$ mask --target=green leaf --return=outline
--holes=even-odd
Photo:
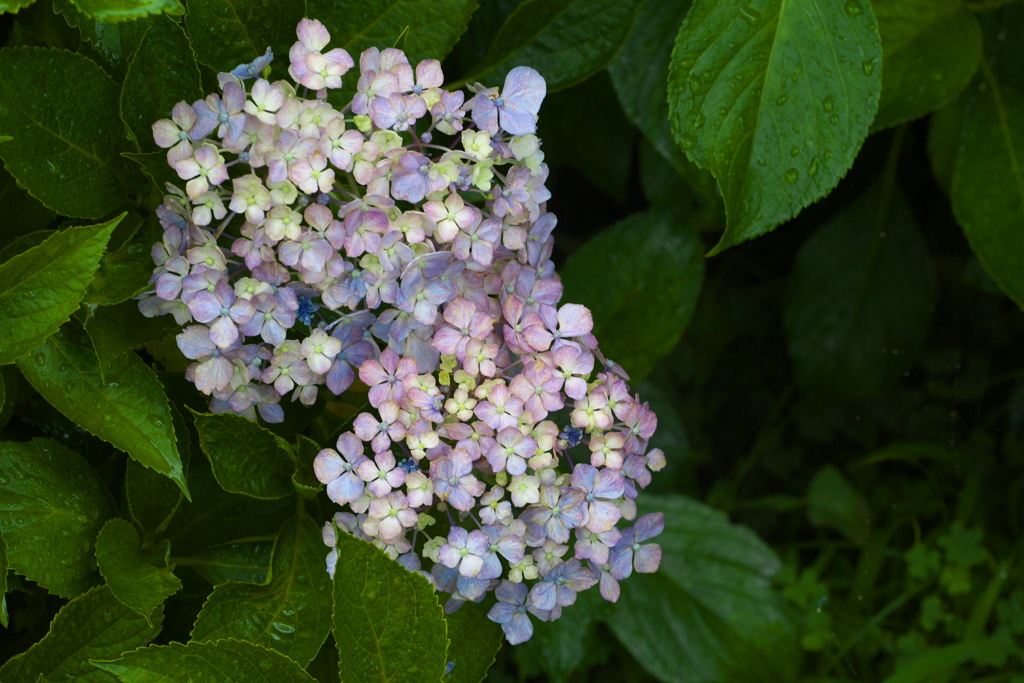
[[[485,677],[494,660],[503,640],[503,635],[500,626],[487,617],[488,607],[479,603],[466,602],[456,611],[445,616],[448,637],[450,641],[448,659],[456,664],[445,683],[480,683]]]
[[[115,596],[123,603],[148,620],[150,616],[169,597],[181,589],[181,582],[166,565],[166,558],[154,557],[162,566],[152,564],[142,552],[140,538],[134,526],[125,520],[116,518],[108,521],[100,532],[96,542],[96,553],[99,571]]]
[[[677,214],[664,210],[650,210],[628,217],[597,235],[573,253],[559,272],[566,291],[562,301],[582,303],[592,310],[594,321],[594,333],[600,341],[603,354],[621,364],[637,382],[648,374],[658,360],[673,349],[692,316],[703,279],[702,243]]]
[[[11,258],[41,244],[49,237],[55,234],[56,231],[43,229],[25,234],[12,240],[0,249],[0,265]]]
[[[113,514],[112,502],[97,474],[81,456],[55,441],[37,438],[29,442],[0,442],[0,530],[8,546],[8,560],[12,568],[49,591],[62,597],[74,597],[93,585],[96,579],[93,543],[104,522]]]
[[[881,179],[837,217],[823,226],[803,244],[796,258],[785,315],[790,350],[802,388],[844,396],[873,396],[901,375],[924,338],[936,296],[936,282],[931,259],[908,206],[891,179]]]
[[[576,170],[590,182],[620,204],[626,203],[632,174],[633,149],[635,134],[623,114],[605,73],[601,73],[571,88],[551,95],[545,100],[537,134],[542,139],[545,162],[558,174],[558,166],[568,166]],[[579,135],[579,111],[601,111],[602,115],[588,122],[587,135]],[[594,139],[601,139],[600,146],[593,143]]]
[[[10,239],[45,228],[51,224],[57,216],[56,212],[44,206],[30,195],[25,189],[19,186],[13,176],[0,165],[0,206],[4,207],[5,222],[0,231],[5,239]]]
[[[55,683],[70,680],[95,683],[112,680],[109,676],[94,669],[89,660],[115,658],[123,652],[143,645],[157,636],[161,629],[162,613],[154,614],[151,623],[117,600],[107,586],[97,586],[67,603],[55,616],[45,637],[27,651],[12,658],[0,669],[0,679],[13,683],[20,681],[35,681],[37,675],[43,676],[42,680]]]
[[[467,81],[479,81],[489,86],[498,86],[506,74],[514,67],[524,65],[534,67],[545,78],[549,93],[565,88],[588,78],[607,66],[629,34],[637,4],[635,0],[524,0],[504,23],[483,60]]]
[[[289,49],[296,41],[296,26],[305,14],[305,2],[263,2],[259,0],[189,0],[186,23],[196,56],[200,62],[219,72],[231,71],[240,64],[247,63],[264,54],[268,46],[272,48],[275,58],[272,68],[281,75],[286,74]]]
[[[664,550],[660,571],[652,575],[635,574],[622,584],[620,598],[607,622],[614,634],[645,669],[660,680],[675,683],[732,681],[747,683],[773,683],[795,679],[800,657],[796,636],[781,599],[771,587],[771,579],[781,567],[771,550],[749,529],[729,523],[723,514],[682,496],[659,496],[644,494],[640,514],[660,510],[665,514],[665,532],[655,540]]]
[[[871,529],[871,510],[864,499],[836,467],[827,465],[817,471],[812,479],[808,492],[808,518],[813,525],[837,530],[859,545],[867,544]]]
[[[0,103],[0,132],[13,136],[13,140],[0,146],[0,154],[9,172],[35,197],[45,205],[63,215],[99,219],[121,207],[132,190],[121,158],[122,126],[116,115],[118,91],[110,77],[88,58],[67,51],[39,48],[0,49]]]
[[[169,314],[148,319],[138,311],[138,301],[128,300],[115,305],[95,307],[84,324],[85,330],[89,335],[101,364],[101,370],[104,376],[114,359],[134,349],[140,348],[146,344],[177,332],[181,329]]]
[[[190,103],[203,97],[200,79],[200,73],[188,38],[181,27],[169,18],[158,16],[151,20],[142,39],[129,64],[120,95],[120,113],[129,133],[143,150],[154,151],[158,149],[153,139],[152,124],[160,119],[170,118],[172,108],[179,101],[184,100]]]
[[[185,9],[178,0],[71,0],[78,10],[97,21],[113,23],[141,18],[150,15],[164,13],[176,15],[184,14]]]
[[[447,661],[448,641],[443,611],[433,588],[422,576],[408,571],[373,545],[340,531],[337,542],[338,558],[334,580],[334,634],[340,657],[339,673],[342,683],[365,683],[369,681],[387,681],[391,683],[420,683],[441,678]]]
[[[292,475],[293,486],[305,499],[313,499],[326,487],[318,480],[313,467],[313,463],[321,448],[317,442],[299,433],[297,437],[296,456],[296,467]]]
[[[18,13],[19,10],[27,7],[35,2],[35,0],[0,0],[0,13]],[[0,136],[0,143],[7,141]]]
[[[181,180],[177,173],[167,164],[167,151],[160,151],[147,153],[139,153],[123,152],[122,156],[129,159],[140,167],[144,173],[153,183],[161,194],[166,192],[166,184],[170,183],[174,185],[180,184]]]
[[[551,683],[564,683],[582,664],[589,648],[588,638],[594,630],[594,622],[611,607],[600,595],[598,590],[588,590],[578,595],[575,603],[554,622],[535,622],[533,638],[512,650],[518,665],[525,675],[538,675],[542,672],[547,674]]]
[[[477,7],[477,0],[307,0],[307,16],[319,19],[325,24],[332,37],[329,47],[344,47],[358,64],[360,52],[371,47],[384,48],[393,46],[401,34],[408,29],[402,48],[414,65],[423,58],[443,59],[465,31],[471,16]]]
[[[937,112],[929,120],[928,149],[929,160],[934,177],[947,195],[951,194],[953,174],[962,142],[961,137],[965,113],[965,98],[961,97]]]
[[[951,191],[953,211],[978,259],[995,282],[1019,305],[1024,306],[1024,237],[1018,229],[1024,220],[1024,95],[997,80],[983,61],[980,74],[965,93],[965,105],[959,150],[954,167]]]
[[[282,498],[293,493],[291,478],[294,465],[288,443],[265,428],[241,416],[233,414],[206,414],[192,411],[201,446],[212,466],[214,475],[218,482],[226,491],[264,499]]]
[[[88,336],[77,322],[69,322],[28,356],[18,361],[19,368],[30,383],[50,404],[81,427],[126,453],[134,459],[170,478],[189,496],[183,473],[167,398],[162,385],[152,369],[133,353],[126,353],[111,361],[104,383],[100,376],[100,364]]]
[[[191,635],[192,641],[213,641],[224,638],[237,638],[265,646],[286,655],[305,668],[316,655],[331,630],[331,583],[326,571],[325,560],[326,554],[319,527],[308,517],[300,516],[286,522],[278,536],[274,549],[269,584],[261,585],[231,582],[215,586],[198,617]]]
[[[266,584],[270,579],[270,564],[276,538],[242,539],[209,547],[188,558],[189,565],[215,586],[229,581],[250,584]]]
[[[871,4],[877,18],[883,51],[883,80],[877,115],[871,128],[875,131],[921,117],[948,104],[966,87],[975,71],[982,52],[981,31],[970,9],[960,0],[874,0]]]
[[[10,363],[28,353],[56,331],[78,307],[95,272],[111,234],[124,215],[110,221],[94,226],[72,228],[53,234],[40,244],[11,258],[0,267],[0,318],[6,322],[0,330],[0,364]]]
[[[7,628],[9,625],[9,618],[8,609],[6,604],[7,582],[7,573],[9,566],[7,547],[2,535],[0,533],[0,626]]]
[[[870,4],[864,0],[697,0],[681,26],[672,56],[669,75],[669,109],[675,139],[694,162],[715,174],[725,200],[728,225],[713,253],[767,232],[797,214],[803,207],[826,195],[849,169],[875,115],[881,86],[881,45]]]
[[[142,228],[135,235],[116,251],[106,253],[82,303],[92,305],[110,305],[120,303],[135,296],[150,287],[149,279],[154,269],[154,265],[151,255],[152,246],[161,239],[162,231],[156,220],[151,218],[145,222]],[[141,313],[137,313],[137,317],[141,319]]]
[[[189,464],[188,477],[189,489],[194,492],[192,503],[182,504],[165,530],[164,535],[174,546],[176,555],[187,556],[203,552],[210,546],[230,543],[242,538],[275,538],[285,520],[294,515],[295,499],[291,497],[269,501],[225,492],[214,479],[207,458],[193,457]]]
[[[902,666],[893,674],[885,679],[883,683],[923,683],[934,680],[936,676],[956,671],[959,666],[974,661],[991,665],[992,660],[1004,662],[1010,652],[1019,651],[1006,632],[1000,635],[970,640],[942,647],[927,650]]]
[[[183,501],[184,496],[180,488],[168,478],[134,460],[128,459],[124,487],[125,497],[131,517],[147,536],[152,536],[160,533],[165,529]],[[189,432],[180,412],[174,405],[170,404],[172,421],[183,466],[183,470],[187,471],[190,459]]]
[[[215,643],[201,643],[191,642],[185,645],[174,642],[166,646],[149,646],[126,653],[122,658],[112,662],[93,661],[93,666],[116,675],[123,683],[185,683],[191,681],[216,681],[220,683],[315,683],[314,679],[304,672],[295,662],[276,652],[255,644],[234,640],[222,640]]]
[[[643,0],[639,3],[632,31],[608,69],[622,108],[633,123],[665,158],[675,165],[690,164],[679,152],[672,135],[668,117],[667,86],[669,60],[680,25],[692,5],[691,0]]]

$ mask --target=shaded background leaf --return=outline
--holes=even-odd
[[[924,339],[937,293],[931,257],[899,188],[882,178],[844,212],[821,227],[800,249],[793,271],[785,319],[791,357],[804,390],[847,396],[875,395],[901,374]]]
[[[581,303],[591,308],[594,319],[594,332],[606,357],[622,365],[635,381],[642,380],[651,370],[656,362],[674,347],[693,314],[703,278],[704,266],[701,241],[678,214],[663,210],[649,210],[630,217],[605,230],[572,254],[559,272],[565,287],[564,301]],[[603,283],[599,288],[594,287],[595,282]]]

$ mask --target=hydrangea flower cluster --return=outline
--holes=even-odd
[[[357,90],[343,107],[331,102],[354,61],[344,49],[326,50],[331,36],[320,21],[302,19],[289,55],[289,81],[263,79],[272,53],[219,76],[221,91],[191,104],[181,102],[152,131],[186,189],[171,186],[158,213],[165,235],[153,249],[155,289],[139,300],[145,316],[171,314],[183,328],[176,341],[190,363],[185,375],[211,400],[210,409],[280,422],[284,396],[311,405],[322,387],[340,395],[359,378],[368,388],[369,409],[313,464],[332,501],[345,508],[324,526],[324,542],[334,548],[339,530],[369,540],[449,594],[448,611],[493,591],[497,601],[488,613],[514,645],[532,636],[532,618],[555,620],[580,591],[596,586],[605,600],[617,601],[620,582],[634,572],[655,572],[662,550],[648,541],[664,528],[660,513],[637,518],[636,495],[666,463],[660,449],[647,450],[657,416],[629,392],[626,373],[600,353],[588,308],[559,302],[563,290],[550,259],[556,216],[546,211],[548,172],[535,128],[546,85],[540,74],[527,66],[510,70],[501,89],[470,86],[470,95],[444,90],[440,62],[426,59],[413,67],[400,49],[369,49],[360,56]],[[333,577],[337,550],[326,561]]]

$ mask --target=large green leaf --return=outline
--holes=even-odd
[[[950,102],[966,87],[975,71],[981,55],[981,31],[971,11],[961,0],[873,0],[872,6],[876,15],[883,48],[883,83],[877,114],[872,125],[872,130],[879,130],[926,115]]]
[[[157,566],[143,554],[138,533],[132,524],[119,518],[108,520],[96,540],[96,555],[99,570],[109,588],[120,601],[148,620],[157,608],[169,597],[181,589],[181,582],[166,565],[164,557],[153,558],[163,566]]]
[[[75,320],[66,324],[28,356],[17,361],[19,368],[30,383],[48,402],[81,427],[125,452],[139,462],[169,477],[188,495],[167,398],[162,385],[152,369],[133,353],[123,354],[110,362],[104,382],[100,375],[100,364],[87,334]]]
[[[124,215],[100,225],[71,228],[53,234],[40,244],[7,260],[0,268],[0,318],[5,322],[0,329],[0,364],[10,363],[28,353],[56,331],[78,307],[97,268],[111,234]]]
[[[78,10],[97,21],[112,23],[136,19],[150,15],[163,13],[172,14],[184,14],[185,9],[179,0],[71,0]]]
[[[445,683],[480,683],[486,676],[488,670],[492,664],[503,640],[501,628],[487,617],[488,608],[484,604],[467,602],[456,611],[445,616],[448,637],[450,641],[448,660],[455,663],[449,678],[445,679]]]
[[[481,82],[489,86],[501,84],[501,79],[513,68],[523,65],[537,69],[546,80],[549,93],[585,80],[607,66],[629,34],[636,8],[636,0],[524,0],[504,23],[483,60],[468,80]]]
[[[276,537],[267,538],[247,538],[210,546],[189,557],[189,565],[215,586],[229,582],[239,582],[249,584],[266,584],[270,579],[270,567],[273,550],[276,543]]]
[[[607,621],[613,632],[642,666],[661,680],[673,683],[710,682],[774,683],[796,679],[799,651],[794,628],[787,617],[780,597],[772,590],[771,579],[781,565],[769,548],[749,530],[729,523],[723,514],[682,496],[657,496],[644,494],[640,513],[662,511],[665,516],[665,532],[654,540],[664,550],[660,571],[652,575],[634,575],[622,583],[621,595]]]
[[[796,257],[785,318],[791,353],[801,385],[807,389],[838,395],[859,396],[874,395],[902,373],[925,336],[936,294],[935,277],[931,259],[908,206],[890,178],[877,181],[867,193],[807,240]]]
[[[87,683],[110,682],[111,676],[97,670],[90,664],[90,660],[115,658],[125,651],[139,647],[150,641],[160,632],[163,614],[158,612],[154,615],[151,623],[117,600],[107,586],[98,586],[70,601],[55,616],[45,637],[27,651],[11,658],[0,670],[0,680],[12,683],[37,680],[38,675],[46,682],[61,683],[71,680]]]
[[[233,582],[217,585],[200,612],[191,635],[192,641],[213,641],[224,638],[242,639],[268,647],[288,656],[305,668],[316,655],[331,630],[331,583],[325,567],[326,549],[322,541],[320,529],[308,516],[300,516],[286,522],[279,535],[274,548],[269,584],[261,585]]]
[[[121,91],[120,102],[120,113],[129,133],[143,150],[155,152],[158,148],[153,140],[152,125],[156,120],[169,118],[174,104],[182,100],[189,102],[202,98],[199,69],[192,51],[192,46],[182,27],[165,17],[158,16],[151,20],[141,41],[130,62]]]
[[[573,253],[559,272],[565,287],[564,301],[581,303],[592,309],[595,332],[605,356],[619,363],[638,381],[647,375],[657,361],[674,347],[693,314],[704,274],[703,244],[678,214],[665,210],[648,210],[625,219],[602,232]]]
[[[449,642],[443,612],[433,587],[420,575],[408,571],[371,544],[339,530],[337,544],[338,558],[334,580],[334,634],[340,657],[339,673],[342,683],[366,683],[370,681],[386,681],[390,683],[418,683],[440,679],[445,669]]]
[[[113,505],[96,472],[76,453],[50,439],[35,439],[30,442],[0,442],[0,530],[8,547],[8,561],[13,569],[51,592],[63,597],[74,597],[96,583],[93,543],[104,523],[113,513]]]
[[[132,190],[120,152],[122,143],[122,126],[116,115],[118,99],[117,87],[108,75],[88,58],[67,51],[38,48],[0,49],[0,133],[10,135],[15,139],[0,146],[0,155],[8,171],[35,197],[48,207],[63,215],[88,218],[99,218],[119,208]]]
[[[1024,95],[996,79],[984,61],[979,75],[965,93],[960,142],[953,171],[951,194],[953,211],[978,259],[995,282],[1019,305],[1024,306],[1024,235],[1019,228],[1024,222]]]
[[[675,138],[693,161],[715,174],[725,199],[728,225],[713,253],[769,231],[830,191],[849,169],[875,115],[881,86],[881,45],[870,3],[862,0],[697,0],[681,26],[672,56],[669,78],[669,109]]]
[[[294,493],[291,481],[294,465],[288,443],[265,428],[241,416],[233,414],[205,414],[192,411],[201,446],[211,463],[214,475],[225,491],[247,495],[256,498],[271,499],[284,497]]]
[[[115,675],[124,683],[181,683],[213,681],[220,683],[316,683],[313,679],[293,661],[274,651],[255,644],[234,640],[223,640],[213,643],[189,643],[185,645],[174,642],[166,646],[149,646],[128,653],[114,662],[93,662],[94,666]]]
[[[200,62],[219,72],[230,71],[240,64],[250,62],[264,54],[268,46],[273,49],[275,77],[283,77],[287,70],[289,48],[297,41],[296,26],[305,14],[305,0],[278,2],[264,0],[189,0],[186,23],[196,56]]]
[[[357,63],[360,53],[370,47],[384,48],[393,46],[402,34],[407,31],[401,45],[413,64],[426,58],[443,59],[462,35],[477,5],[477,0],[307,0],[307,16],[318,19],[324,23],[332,37],[329,47],[344,47]]]

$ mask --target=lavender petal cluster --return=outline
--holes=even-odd
[[[440,62],[428,58],[413,66],[401,50],[372,48],[359,55],[357,84],[342,107],[332,103],[355,62],[343,48],[328,49],[331,35],[321,22],[303,18],[288,57],[288,80],[267,81],[271,52],[218,77],[221,90],[193,103],[180,102],[152,131],[185,189],[170,185],[158,212],[164,239],[153,247],[153,288],[139,299],[144,316],[171,315],[182,328],[176,343],[191,363],[185,374],[210,400],[210,410],[280,422],[283,398],[312,405],[322,388],[338,396],[358,379],[369,388],[370,409],[357,415],[352,428],[315,458],[314,468],[330,499],[343,508],[324,526],[328,573],[334,573],[338,532],[365,538],[448,594],[447,611],[492,593],[497,601],[488,613],[513,645],[531,638],[534,619],[556,620],[582,590],[595,588],[610,602],[618,599],[622,579],[659,568],[661,548],[650,542],[665,526],[660,512],[637,518],[636,496],[665,464],[664,453],[647,447],[658,421],[648,405],[629,393],[627,374],[599,352],[590,311],[578,304],[559,304],[563,288],[550,259],[556,218],[546,210],[548,169],[535,131],[546,81],[529,66],[510,70],[501,89],[474,84],[465,92],[445,90]]]

